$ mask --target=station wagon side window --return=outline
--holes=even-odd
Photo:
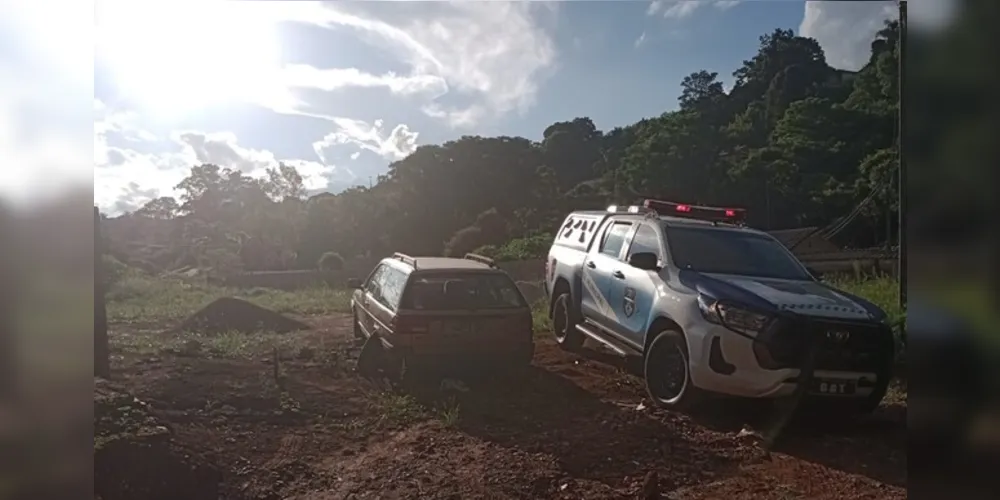
[[[633,224],[629,222],[615,221],[606,231],[601,243],[600,252],[601,253],[617,259],[619,256],[629,230]]]
[[[389,266],[383,275],[381,281],[381,303],[390,310],[397,310],[400,300],[407,282],[408,277],[408,273],[394,267]]]
[[[370,275],[367,282],[365,285],[365,292],[369,294],[373,300],[381,301],[381,285],[386,272],[389,267],[385,264],[380,264],[378,268]]]

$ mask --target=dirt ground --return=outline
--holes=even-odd
[[[313,330],[293,333],[280,352],[268,347],[234,359],[211,352],[116,349],[112,386],[142,401],[130,403],[122,395],[103,406],[116,409],[111,421],[130,418],[129,404],[142,409],[147,438],[114,441],[95,451],[95,494],[104,500],[176,498],[287,499],[563,499],[672,498],[677,499],[906,498],[905,406],[887,405],[872,418],[847,425],[797,423],[770,454],[762,450],[754,437],[739,434],[752,412],[729,404],[695,417],[645,407],[641,379],[625,371],[621,360],[592,349],[579,354],[564,353],[542,334],[531,375],[518,385],[484,381],[445,385],[418,397],[392,392],[353,373],[353,362],[360,348],[351,337],[349,317],[307,318]],[[112,327],[112,336],[141,335],[124,327]]]

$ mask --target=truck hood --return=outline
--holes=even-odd
[[[709,273],[703,273],[703,276],[716,280],[749,293],[781,310],[788,310],[802,315],[842,319],[865,320],[876,319],[864,302],[814,281],[787,280]]]

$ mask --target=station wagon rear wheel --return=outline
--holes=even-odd
[[[701,393],[690,381],[689,357],[685,340],[682,334],[674,330],[666,329],[657,333],[646,352],[644,363],[644,376],[647,393],[654,405],[665,408],[683,410],[692,409],[700,400]]]
[[[577,317],[573,312],[569,294],[564,292],[557,296],[553,304],[552,314],[553,332],[556,341],[563,350],[572,351],[579,349],[582,345],[584,341],[583,335],[576,327],[578,322]]]

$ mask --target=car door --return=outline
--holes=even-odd
[[[359,321],[367,336],[375,330],[376,321],[373,313],[373,308],[381,297],[381,288],[388,266],[386,263],[380,263],[368,278],[363,287],[360,302],[360,308]]]
[[[585,316],[604,328],[614,328],[615,314],[608,297],[611,292],[611,274],[619,261],[627,235],[633,226],[633,221],[612,219],[605,229],[597,246],[589,252],[584,262],[582,274],[583,285],[582,302],[582,310]]]
[[[664,251],[661,234],[651,223],[642,222],[626,243],[627,247],[620,260],[616,262],[611,274],[610,289],[611,304],[616,316],[615,333],[629,342],[641,347],[643,343],[647,320],[656,294],[656,286],[660,278],[657,272],[639,269],[629,265],[628,260],[633,254],[645,252],[655,253],[662,267],[664,260]]]
[[[381,334],[389,335],[393,334],[390,327],[397,312],[402,294],[409,276],[408,272],[389,264],[379,280],[379,296],[373,303],[371,310],[374,322],[375,331]]]

